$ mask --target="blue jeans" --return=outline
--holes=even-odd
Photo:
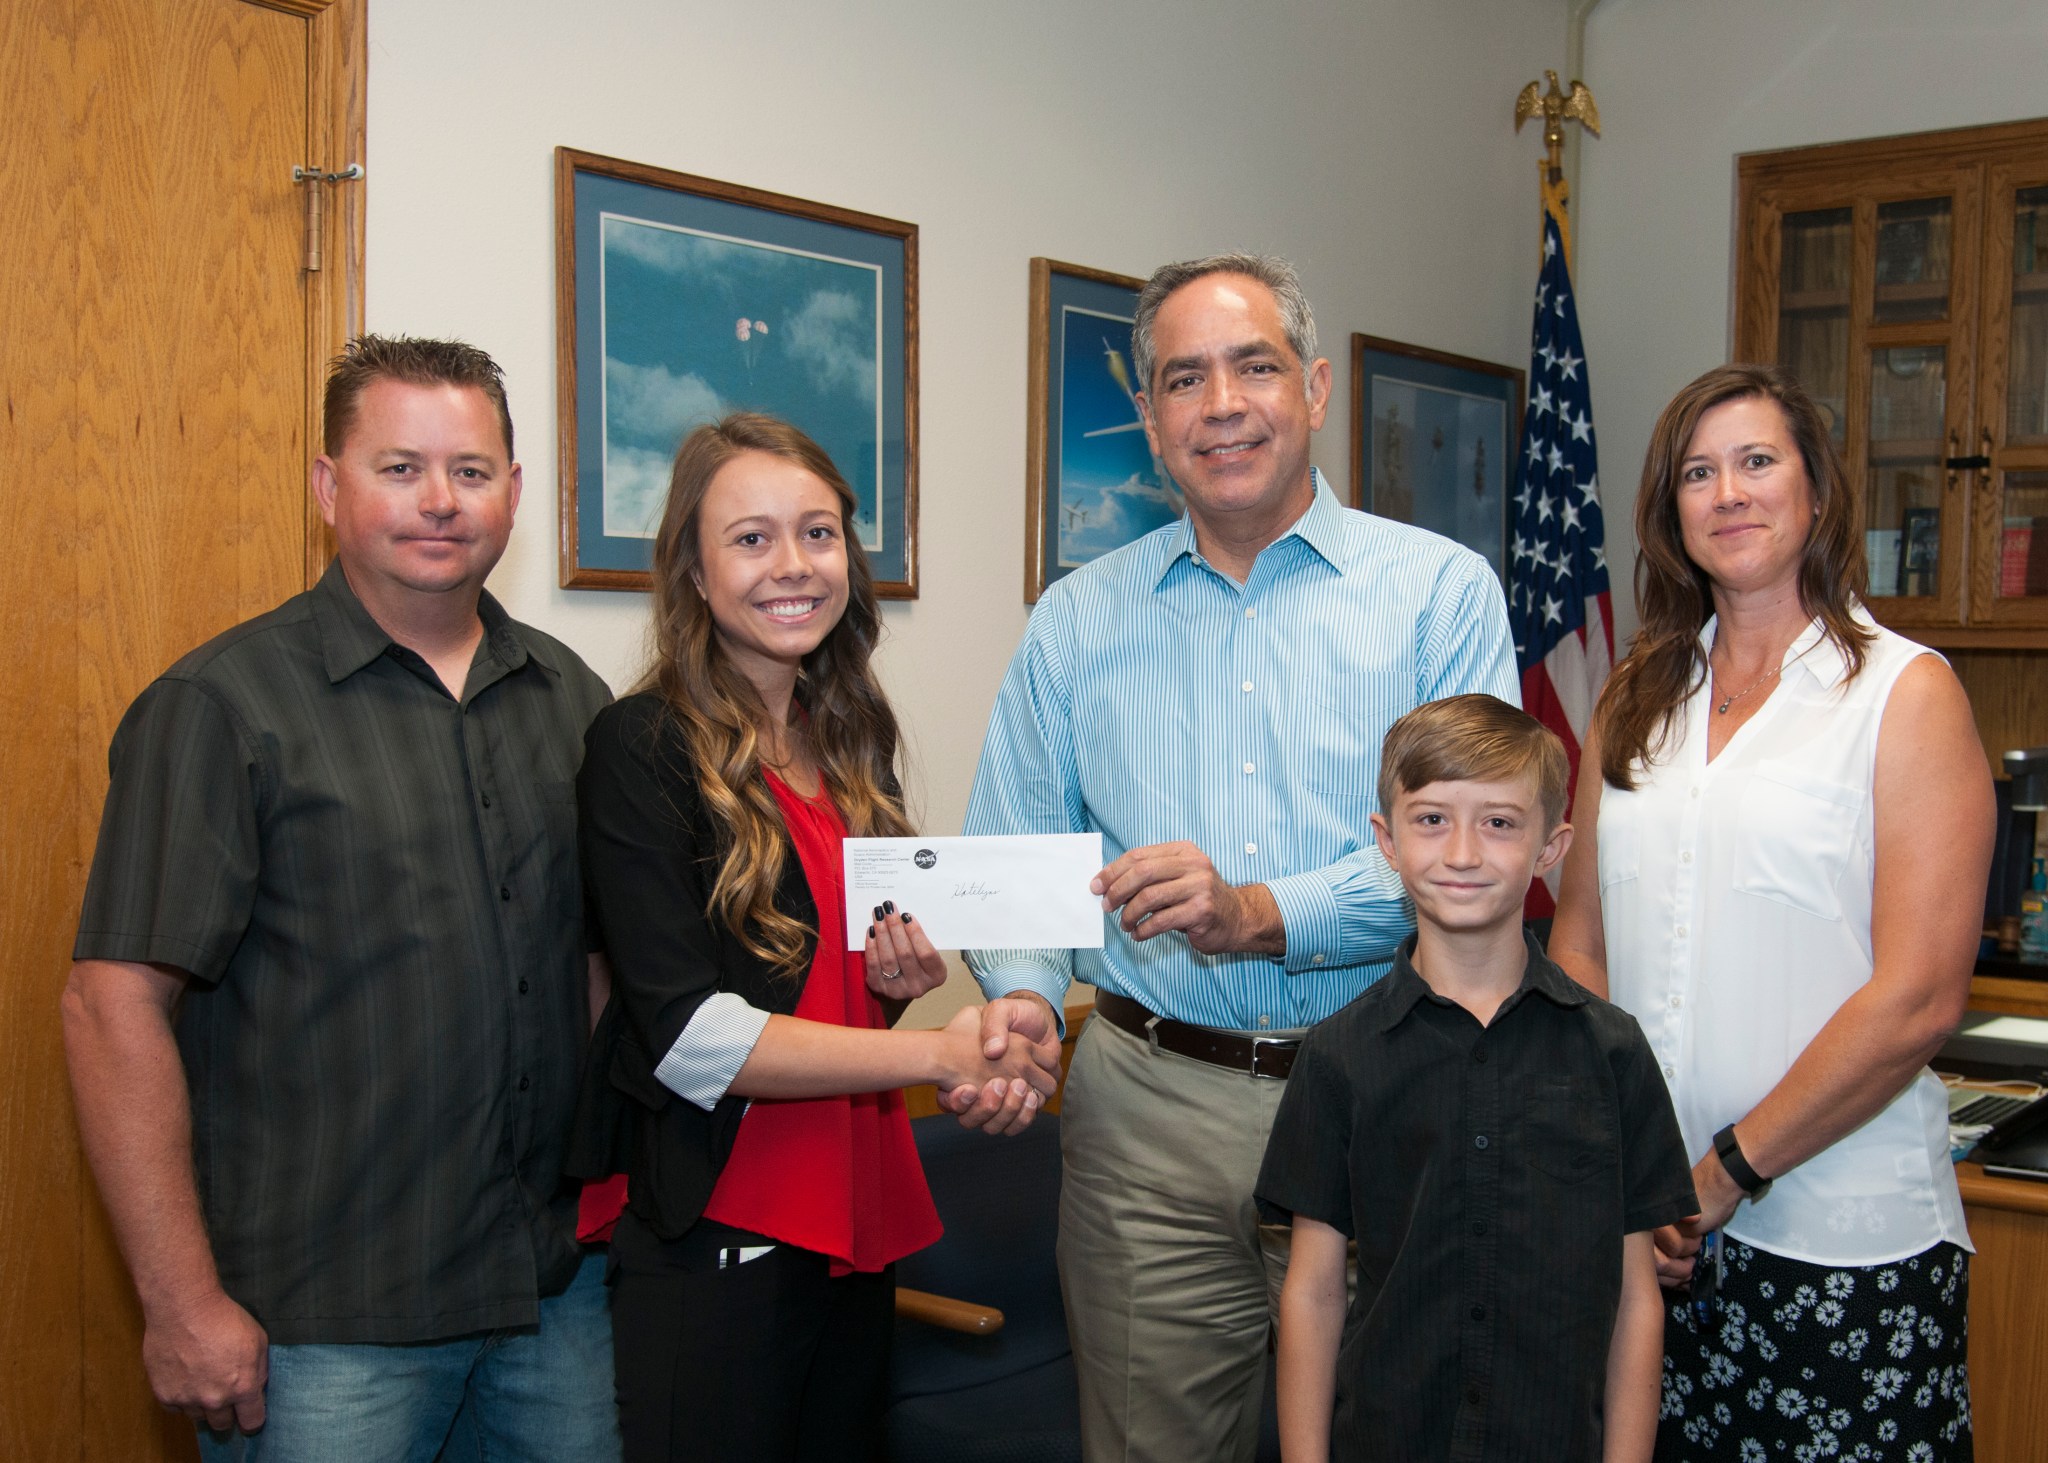
[[[265,1426],[252,1434],[197,1431],[204,1463],[431,1463],[441,1455],[460,1410],[465,1416],[463,1436],[446,1463],[585,1463],[618,1463],[620,1453],[604,1255],[591,1254],[565,1293],[541,1300],[539,1329],[498,1331],[444,1343],[409,1345],[271,1345]]]

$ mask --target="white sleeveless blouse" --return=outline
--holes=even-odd
[[[1877,633],[1861,673],[1844,688],[1845,661],[1815,623],[1788,649],[1777,689],[1710,764],[1705,757],[1711,686],[1704,684],[1674,719],[1671,735],[1633,793],[1604,787],[1598,821],[1598,866],[1611,998],[1639,1021],[1667,1080],[1688,1151],[1697,1158],[1711,1150],[1713,1133],[1744,1116],[1776,1085],[1821,1027],[1870,976],[1874,864],[1872,789],[1880,718],[1897,677],[1924,648],[1875,625],[1859,605],[1857,621]],[[1760,1203],[1743,1202],[1726,1226],[1727,1234],[1774,1254],[1818,1264],[1869,1265],[1903,1259],[1946,1239],[1970,1248],[1948,1144],[1946,1092],[1924,1067],[1884,1109],[1854,1131],[1778,1179]],[[1701,632],[1703,654],[1716,629],[1711,619]]]

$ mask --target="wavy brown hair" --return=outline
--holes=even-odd
[[[692,775],[719,836],[719,868],[707,912],[728,927],[748,951],[787,976],[798,977],[814,932],[775,907],[773,899],[790,851],[783,816],[764,777],[761,753],[769,714],[754,687],[723,652],[713,617],[695,581],[701,555],[699,512],[712,480],[724,466],[748,452],[765,453],[802,467],[830,487],[839,500],[848,571],[849,598],[843,616],[800,666],[795,696],[823,779],[852,836],[903,836],[913,832],[903,812],[897,768],[899,728],[869,664],[882,625],[870,568],[852,525],[857,499],[829,456],[800,429],[768,415],[739,412],[691,431],[678,449],[653,550],[653,662],[635,689],[656,692],[689,754]],[[820,927],[829,928],[834,912],[819,910]]]
[[[1850,680],[1861,671],[1871,635],[1852,619],[1852,607],[1866,588],[1867,567],[1839,454],[1820,408],[1792,374],[1777,366],[1733,364],[1713,368],[1682,389],[1665,408],[1652,431],[1636,503],[1635,521],[1638,549],[1634,578],[1640,622],[1627,657],[1609,678],[1592,720],[1601,742],[1601,774],[1606,784],[1625,790],[1635,787],[1635,769],[1662,751],[1675,712],[1701,687],[1709,670],[1697,637],[1713,610],[1710,579],[1685,553],[1677,507],[1684,460],[1701,418],[1716,406],[1740,399],[1767,398],[1782,410],[1812,486],[1816,515],[1799,564],[1798,587],[1802,607],[1844,657]]]

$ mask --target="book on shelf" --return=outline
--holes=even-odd
[[[1874,596],[1895,596],[1901,593],[1901,530],[1872,529],[1865,531],[1870,593]]]
[[[2048,520],[2021,516],[2008,516],[2004,521],[2001,543],[2000,572],[2000,598],[2014,598],[2048,595]]]

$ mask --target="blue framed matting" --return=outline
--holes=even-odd
[[[903,599],[916,596],[917,228],[913,225],[568,149],[557,148],[558,349],[563,587],[645,589],[673,453],[690,429],[736,410],[765,411],[795,423],[820,443],[853,488],[858,504],[853,531],[867,551],[879,595]]]
[[[1505,585],[1508,567],[1508,511],[1523,405],[1523,370],[1360,334],[1353,334],[1352,460],[1354,502],[1371,513],[1424,527],[1466,545],[1488,559]]]
[[[1041,258],[1031,260],[1031,371],[1027,452],[1026,603],[1034,602],[1048,585],[1075,569],[1177,518],[1183,510],[1179,490],[1149,447],[1138,411],[1131,350],[1135,306],[1141,280]]]

